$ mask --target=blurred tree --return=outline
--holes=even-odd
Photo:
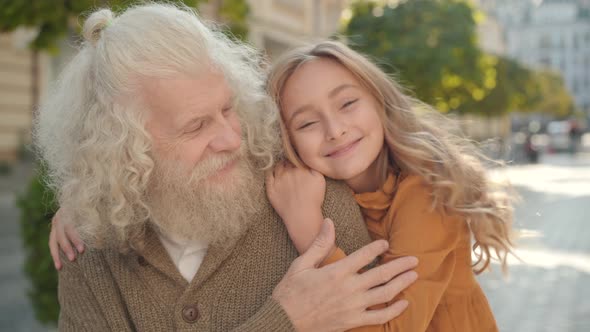
[[[213,6],[215,15],[214,20],[227,24],[228,28],[224,31],[240,40],[245,41],[248,35],[248,24],[247,20],[249,13],[249,7],[246,0],[210,0],[212,6]]]
[[[476,105],[479,111],[489,116],[494,116],[514,111],[537,112],[546,113],[561,116],[571,113],[574,109],[574,102],[572,97],[565,87],[563,80],[559,74],[547,71],[540,71],[527,68],[514,60],[503,57],[499,57],[495,67],[497,84],[485,98]]]
[[[17,204],[21,211],[20,222],[25,254],[25,260],[24,269],[31,282],[31,286],[28,292],[37,320],[46,324],[52,324],[58,321],[59,307],[57,296],[57,274],[48,250],[48,241],[50,229],[50,221],[57,208],[53,193],[42,181],[45,173],[42,168],[38,175],[33,179],[24,193],[17,199]]]
[[[120,11],[141,1],[119,0],[66,0],[62,1],[46,0],[31,1],[27,0],[0,0],[0,32],[12,31],[19,27],[30,27],[38,30],[38,34],[31,44],[32,49],[54,52],[58,51],[58,41],[67,35],[68,31],[78,28],[77,18],[86,14],[92,10],[105,5]],[[217,20],[227,24],[229,32],[241,39],[247,37],[247,17],[249,10],[246,0],[210,0],[215,9],[214,15]],[[194,8],[207,0],[171,0],[170,3],[183,3]]]
[[[497,116],[508,112],[520,110],[520,111],[532,108],[535,101],[533,100],[538,93],[538,85],[535,81],[535,72],[524,67],[516,61],[505,57],[498,57],[495,66],[496,85],[485,98],[480,101],[476,106],[479,112],[488,116]]]
[[[495,57],[486,55],[479,49],[477,41],[475,12],[466,1],[456,0],[409,0],[404,1],[357,1],[351,5],[352,16],[344,31],[352,47],[374,57],[388,65],[385,69],[396,76],[402,84],[413,90],[417,98],[436,107],[443,112],[455,111],[461,113],[477,111],[475,105],[486,97],[496,85]]]
[[[532,80],[536,83],[536,92],[531,99],[530,106],[524,109],[527,110],[551,114],[562,117],[573,114],[576,110],[574,99],[566,87],[562,77],[557,73],[549,71],[538,71],[534,73]]]

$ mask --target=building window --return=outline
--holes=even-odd
[[[539,48],[542,49],[550,49],[551,47],[551,40],[549,36],[547,35],[542,35],[539,41]]]
[[[560,35],[560,39],[559,37],[560,41],[559,44],[561,49],[563,49],[567,46],[566,45],[565,39],[563,35]]]

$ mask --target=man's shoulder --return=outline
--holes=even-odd
[[[353,198],[353,191],[342,181],[330,179],[326,178],[326,195],[342,196],[347,197]]]
[[[93,271],[102,270],[108,265],[112,264],[115,262],[122,262],[123,255],[112,249],[86,248],[84,252],[80,253],[78,252],[74,261],[69,261],[66,255],[60,252],[60,258],[63,264],[63,270],[91,272]]]
[[[336,231],[336,239],[338,246],[347,253],[351,253],[371,241],[367,230],[359,207],[353,196],[353,192],[344,182],[327,179],[326,193],[324,203],[322,208],[323,216],[332,219],[335,225]]]
[[[360,211],[354,198],[352,190],[343,182],[330,179],[326,179],[326,190],[323,208],[325,213],[331,214],[339,212],[353,215],[349,216],[355,218],[360,216]]]

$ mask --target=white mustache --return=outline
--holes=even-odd
[[[232,152],[225,153],[221,155],[216,155],[209,158],[198,163],[192,171],[191,174],[190,181],[195,181],[199,182],[209,177],[222,169],[231,163],[239,159],[243,156],[243,148],[240,148],[239,150]]]

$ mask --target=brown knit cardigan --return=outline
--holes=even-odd
[[[223,245],[210,247],[196,275],[190,284],[181,276],[153,231],[147,231],[146,245],[141,253],[136,252],[125,254],[110,249],[94,250],[90,249],[73,262],[67,262],[59,273],[60,331],[292,331],[293,327],[283,309],[270,297],[274,288],[298,254],[289,239],[286,229],[269,203],[265,201],[247,232],[238,238]],[[363,219],[350,191],[344,184],[328,181],[326,196],[323,208],[324,217],[331,217],[335,221],[338,246],[348,253],[356,250],[370,241]]]

